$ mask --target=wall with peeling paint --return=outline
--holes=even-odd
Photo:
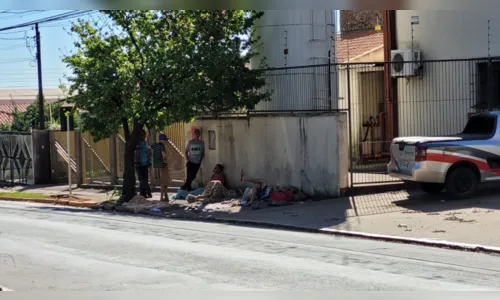
[[[187,141],[191,138],[191,126],[201,127],[202,138],[205,142],[206,152],[206,157],[203,163],[195,184],[202,187],[210,178],[213,166],[218,163],[225,165],[225,172],[231,187],[238,188],[250,185],[240,182],[240,173],[243,168],[248,176],[264,179],[270,184],[292,185],[300,188],[306,193],[317,196],[338,197],[340,189],[346,188],[348,183],[347,167],[348,157],[347,113],[333,113],[328,115],[312,116],[289,116],[240,118],[209,119],[199,120],[185,126]],[[209,149],[209,131],[214,131],[216,135],[215,144],[215,149]]]

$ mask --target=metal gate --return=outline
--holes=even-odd
[[[368,63],[361,64],[338,64],[339,98],[339,109],[348,111],[349,121],[349,187],[398,183],[400,181],[389,176],[386,167],[390,158],[389,150],[391,139],[387,134],[387,128],[388,122],[386,105],[384,64]]]
[[[349,115],[350,187],[366,185],[395,184],[401,181],[387,175],[386,166],[390,159],[390,145],[394,136],[443,136],[456,134],[462,131],[470,114],[480,111],[486,107],[490,109],[500,108],[500,91],[491,88],[500,86],[500,75],[496,77],[487,74],[500,70],[500,59],[478,59],[443,60],[410,62],[349,63],[337,65],[339,82],[339,109],[347,110]],[[390,84],[384,79],[386,75],[390,76]],[[386,99],[390,93],[390,102]]]
[[[0,182],[15,184],[27,184],[31,185],[34,184],[33,153],[33,146],[31,133],[25,132],[4,132],[0,134],[0,159],[1,163],[0,178]]]

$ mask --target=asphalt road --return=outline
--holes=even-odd
[[[310,234],[213,224],[178,221],[112,214],[52,206],[23,203],[0,202],[0,285],[17,291],[50,290],[80,291],[177,290],[298,290],[302,291],[443,290],[451,291],[468,290],[500,290],[500,257],[432,248]]]

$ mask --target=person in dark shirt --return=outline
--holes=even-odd
[[[146,140],[146,133],[143,129],[140,134],[139,141],[135,153],[135,166],[140,186],[140,195],[146,198],[152,198],[152,192],[149,183],[148,173],[150,164],[151,151],[148,146]]]
[[[170,183],[170,177],[168,167],[167,154],[166,150],[168,146],[169,138],[163,133],[159,135],[159,142],[151,146],[152,150],[153,162],[153,166],[155,173],[156,181],[160,188],[160,201],[168,201],[168,195],[167,190]]]

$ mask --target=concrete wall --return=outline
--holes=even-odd
[[[471,58],[485,57],[488,56],[488,19],[490,20],[491,30],[491,56],[500,56],[500,38],[498,34],[500,31],[500,20],[497,13],[500,9],[500,2],[492,2],[490,10],[486,11],[464,10],[423,10],[401,10],[396,12],[396,19],[398,48],[411,48],[411,38],[412,34],[411,25],[411,16],[419,16],[420,20],[420,24],[414,26],[413,36],[415,45],[422,50],[423,56],[425,60],[448,59]]]
[[[249,176],[263,179],[272,184],[291,185],[299,187],[306,193],[317,196],[339,197],[339,190],[347,187],[347,164],[348,159],[347,126],[347,117],[345,112],[319,116],[302,116],[252,117],[248,119],[235,118],[199,120],[191,124],[186,124],[186,138],[191,139],[191,126],[196,126],[201,128],[206,147],[206,158],[203,163],[195,184],[201,186],[209,180],[212,174],[213,166],[218,163],[223,164],[226,169],[225,173],[231,186],[235,188],[244,187],[249,185],[240,182],[240,170],[245,170]],[[216,135],[216,149],[210,151],[208,137],[210,131],[214,131]]]
[[[259,56],[254,57],[251,61],[251,69],[259,68],[262,58],[265,57],[268,68],[276,68],[328,63],[328,53],[332,47],[332,38],[335,34],[335,19],[333,10],[265,10],[264,15],[261,19],[257,20],[255,34],[261,38],[261,42],[258,47]],[[286,56],[284,52],[285,48],[289,50]]]

